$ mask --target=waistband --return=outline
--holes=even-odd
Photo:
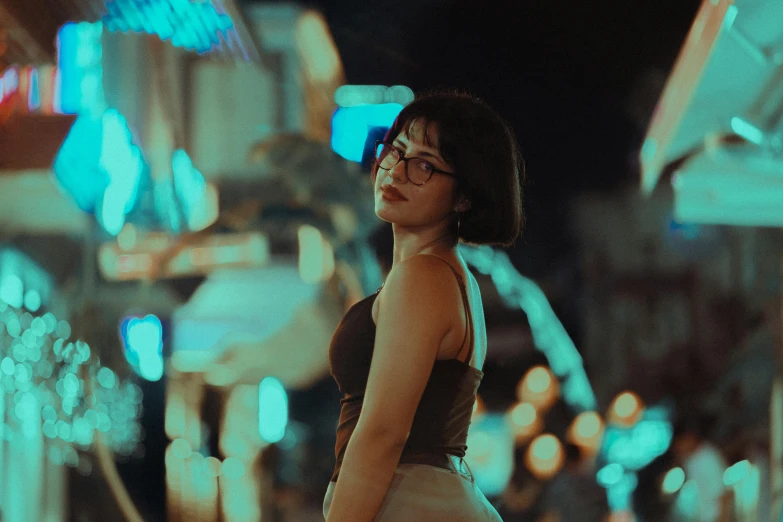
[[[466,476],[472,480],[473,476],[466,462],[461,457],[454,455],[442,453],[404,453],[400,459],[399,464],[420,464],[433,466],[455,472]]]

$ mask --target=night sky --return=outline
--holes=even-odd
[[[530,276],[545,276],[560,260],[574,256],[566,223],[571,196],[585,190],[606,190],[636,184],[640,173],[636,157],[650,116],[700,3],[696,0],[613,0],[598,2],[579,2],[572,0],[525,0],[513,2],[451,0],[447,1],[367,2],[363,0],[323,0],[309,3],[325,14],[342,59],[349,84],[406,85],[417,91],[438,87],[464,88],[485,99],[512,123],[521,143],[528,174],[526,202],[528,223],[523,241],[510,252],[517,266]]]

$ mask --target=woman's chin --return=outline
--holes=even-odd
[[[395,219],[395,212],[391,209],[390,209],[381,202],[380,204],[376,204],[375,212],[377,217],[382,220],[388,222],[393,222]]]

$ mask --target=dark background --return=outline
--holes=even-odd
[[[656,2],[617,0],[589,2],[570,0],[544,0],[509,2],[446,1],[368,2],[361,0],[323,0],[309,3],[325,15],[344,64],[348,84],[409,85],[415,92],[440,87],[465,89],[486,100],[512,124],[521,143],[529,177],[526,195],[527,227],[522,241],[509,252],[516,266],[528,277],[547,277],[574,256],[566,222],[570,198],[581,191],[609,190],[638,183],[639,171],[637,158],[649,118],[700,3],[695,0],[664,0]]]

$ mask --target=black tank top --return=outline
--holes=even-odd
[[[448,454],[464,457],[467,448],[466,441],[477,390],[484,373],[470,365],[475,342],[471,335],[466,362],[456,359],[436,360],[416,411],[403,454]],[[340,419],[337,430],[336,452],[336,464],[331,480],[336,482],[348,442],[357,424],[361,410],[373,353],[376,327],[372,318],[372,308],[378,292],[351,306],[340,322],[334,334],[330,345],[329,356],[331,372],[342,394]],[[460,288],[468,322],[466,333],[472,332],[472,319],[464,283],[461,276],[448,262],[434,255],[447,264],[457,278]]]

